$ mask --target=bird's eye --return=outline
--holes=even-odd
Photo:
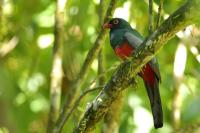
[[[113,24],[118,24],[119,22],[118,18],[117,20],[116,18],[113,22]]]

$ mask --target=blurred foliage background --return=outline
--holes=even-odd
[[[49,98],[50,74],[52,63],[52,51],[54,39],[54,25],[55,1],[45,0],[0,0],[0,132],[23,133],[42,133],[46,131],[49,107]],[[159,53],[157,56],[159,62],[162,79],[160,87],[164,113],[164,127],[156,131],[153,127],[153,122],[149,103],[142,80],[137,78],[138,83],[136,87],[127,89],[124,93],[123,106],[123,110],[120,117],[119,133],[146,133],[150,132],[155,133],[166,133],[171,132],[176,128],[191,132],[198,132],[200,121],[200,65],[200,29],[193,25],[178,33],[173,39],[171,39],[167,44]],[[64,45],[63,68],[65,75],[63,79],[62,96],[64,97],[70,83],[75,78],[81,67],[89,49],[91,48],[97,36],[100,29],[98,16],[99,0],[68,0],[65,9]],[[144,36],[148,35],[148,0],[124,0],[117,3],[117,7],[114,13],[114,17],[121,17],[125,19]],[[94,92],[83,98],[79,107],[73,114],[65,126],[63,132],[71,132],[78,122],[80,115],[85,110],[87,103],[92,101],[98,93]],[[114,71],[113,67],[121,62],[115,55],[109,44],[109,38],[107,38],[104,45],[103,50],[105,62],[106,76],[107,81]],[[165,0],[163,7],[162,21],[182,5],[186,1],[180,0]],[[88,88],[93,80],[97,77],[98,67],[98,62],[95,58],[82,89]],[[155,22],[159,0],[155,0],[154,11]],[[108,7],[109,0],[104,0],[104,11]],[[97,127],[96,132],[100,132],[102,121]]]

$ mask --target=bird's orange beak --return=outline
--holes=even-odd
[[[112,24],[109,24],[107,21],[103,26],[104,31],[105,29],[109,29],[112,28]]]

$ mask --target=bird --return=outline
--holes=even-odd
[[[127,21],[121,18],[113,18],[103,24],[103,29],[106,30],[106,29],[110,29],[110,35],[109,33],[110,40],[110,44],[114,51],[116,55],[122,59],[123,60],[130,58],[136,48],[141,45],[144,39],[142,35],[133,28],[131,26]],[[161,77],[158,64],[156,57],[153,57],[141,70],[138,74],[143,80],[147,93],[149,99],[152,112],[153,116],[154,125],[155,129],[164,127],[163,126],[163,113],[161,99],[159,89],[159,84],[161,81]]]

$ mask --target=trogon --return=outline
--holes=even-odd
[[[128,57],[130,57],[135,49],[142,43],[144,39],[136,30],[132,28],[128,22],[121,18],[114,18],[104,24],[103,27],[105,29],[110,29],[110,42],[111,46],[114,50],[117,56],[124,60]],[[148,96],[150,101],[152,113],[153,114],[154,126],[156,128],[161,128],[163,125],[163,114],[161,100],[159,90],[159,82],[161,82],[161,78],[159,69],[157,61],[155,57],[147,63],[141,70],[138,75],[143,79]]]

